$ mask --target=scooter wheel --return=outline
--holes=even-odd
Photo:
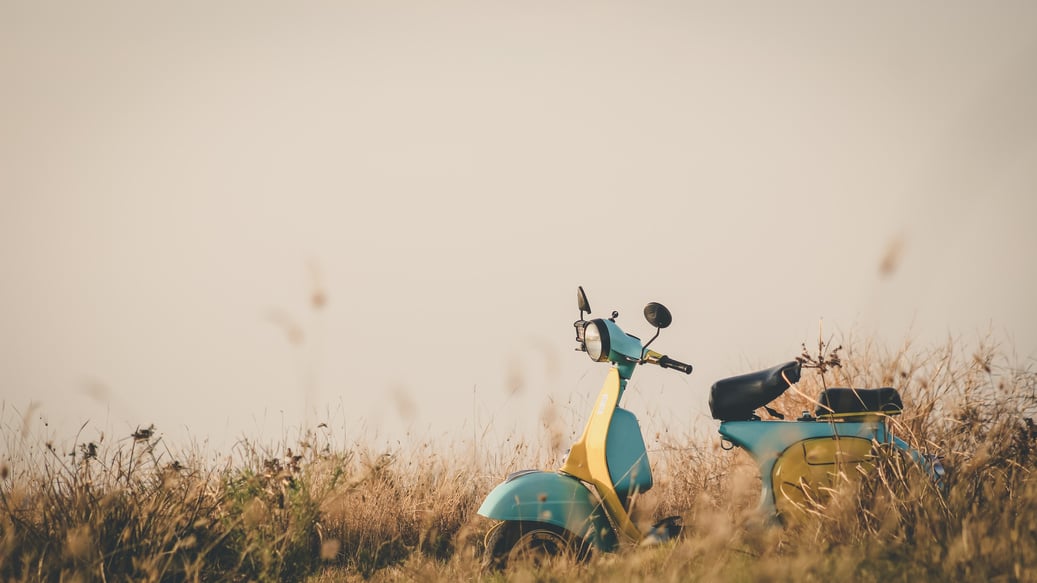
[[[502,522],[495,525],[486,535],[483,568],[491,570],[500,570],[520,564],[527,564],[536,568],[557,560],[579,561],[587,558],[589,551],[581,538],[562,528],[551,524],[535,522]]]

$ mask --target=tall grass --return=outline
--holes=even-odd
[[[1004,580],[1037,581],[1037,427],[1037,373],[1019,368],[991,341],[966,350],[960,341],[923,349],[906,344],[893,350],[850,338],[837,350],[823,343],[805,355],[819,367],[806,370],[802,382],[774,405],[787,415],[797,416],[825,386],[896,386],[902,393],[907,410],[892,422],[897,434],[924,450],[942,456],[950,471],[941,490],[907,459],[885,454],[864,479],[848,481],[808,511],[810,518],[781,529],[758,513],[759,479],[745,452],[720,450],[718,442],[674,437],[654,459],[657,487],[642,498],[634,515],[646,524],[656,516],[679,514],[685,519],[685,537],[671,544],[627,549],[583,563],[552,563],[534,571],[520,566],[503,574],[480,570],[481,537],[490,524],[474,510],[506,470],[542,461],[544,444],[517,443],[505,452],[481,448],[481,454],[423,442],[385,450],[335,443],[320,426],[272,447],[241,440],[226,463],[207,462],[199,453],[171,451],[149,426],[114,442],[78,440],[64,449],[26,437],[17,427],[3,427],[9,457],[0,464],[0,579],[18,581],[352,580],[492,580],[769,581]]]

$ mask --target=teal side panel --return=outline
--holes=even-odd
[[[635,415],[628,410],[616,408],[607,435],[606,458],[608,469],[617,493],[621,496],[627,496],[636,491],[643,493],[649,490],[653,485],[652,473],[641,431]]]
[[[553,472],[534,471],[519,474],[494,488],[477,511],[479,515],[498,520],[540,522],[552,524],[564,528],[588,541],[597,549],[603,551],[613,551],[617,545],[616,535],[601,506],[582,482],[574,478]]]

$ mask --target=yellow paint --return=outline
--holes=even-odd
[[[772,482],[774,489],[775,505],[779,513],[787,519],[796,519],[804,517],[807,509],[815,502],[825,502],[831,491],[847,482],[854,483],[861,473],[873,467],[872,440],[858,437],[822,437],[799,441],[781,453],[772,470]]]
[[[560,470],[565,473],[591,484],[595,487],[609,515],[622,533],[635,542],[640,541],[643,536],[633,523],[615,491],[608,469],[606,454],[607,437],[612,417],[618,402],[620,390],[620,377],[617,369],[613,367],[609,372],[602,389],[595,401],[590,417],[580,439],[572,445],[568,457]]]

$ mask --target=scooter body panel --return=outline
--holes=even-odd
[[[644,493],[653,487],[653,478],[642,433],[635,415],[626,409],[616,408],[608,431],[606,451],[607,466],[615,491],[621,496],[628,496],[635,493]]]
[[[816,509],[827,500],[830,492],[854,482],[874,467],[873,440],[860,437],[841,436],[837,437],[817,437],[798,441],[781,453],[773,465],[771,480],[774,491],[774,502],[778,515],[787,520],[797,520],[807,516],[807,509]]]
[[[728,441],[748,451],[758,466],[762,482],[761,509],[771,515],[783,512],[787,515],[794,505],[803,501],[808,495],[800,488],[801,484],[813,484],[834,480],[833,476],[844,469],[846,464],[869,464],[872,443],[891,444],[918,460],[921,456],[901,440],[891,435],[884,421],[877,417],[869,420],[852,422],[806,421],[729,421],[720,423],[719,433]]]
[[[576,478],[555,472],[531,471],[520,473],[494,488],[477,511],[479,515],[498,520],[511,521],[544,522],[564,528],[579,536],[599,550],[608,552],[614,550],[617,545],[616,535],[601,506],[586,485]]]
[[[629,433],[636,430],[643,450],[643,443],[635,416],[617,406],[627,383],[618,367],[612,367],[596,400],[590,417],[580,438],[572,445],[560,471],[592,485],[616,527],[625,537],[634,542],[640,541],[643,535],[632,521],[616,488],[610,468],[609,447],[617,447],[613,457],[615,469],[628,476],[635,470],[640,474],[640,470],[631,466],[620,469],[622,461],[636,462],[643,456],[620,445],[610,446],[610,440],[630,439]],[[612,434],[613,424],[617,414],[623,419]],[[650,467],[646,473],[651,480]],[[646,453],[643,458],[647,467]],[[647,476],[641,475],[643,481]]]

